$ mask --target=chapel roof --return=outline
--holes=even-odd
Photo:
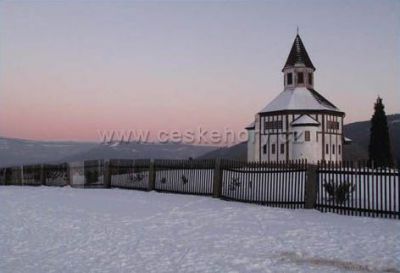
[[[300,34],[297,34],[294,41],[288,57],[284,67],[283,69],[294,66],[297,64],[303,64],[307,67],[311,68],[315,71],[315,68],[309,56],[301,39],[299,35]]]
[[[274,99],[259,112],[260,113],[274,112],[278,111],[293,110],[314,110],[318,111],[323,110],[328,111],[341,112],[336,106],[316,91],[313,89],[302,87],[298,87],[293,89],[286,89],[283,91]]]

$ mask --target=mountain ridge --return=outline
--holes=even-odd
[[[203,159],[224,158],[238,160],[247,160],[247,147],[246,142],[241,143],[228,147],[220,147],[184,144],[168,143],[163,144],[157,143],[120,143],[116,142],[108,144],[103,144],[92,142],[66,141],[41,141],[0,137],[0,166],[13,166],[26,164],[49,163],[55,163],[96,159],[108,159],[112,158],[125,159],[150,158],[171,159],[185,159],[192,158]],[[344,145],[343,150],[344,160],[362,160],[368,158],[368,152],[370,121],[359,121],[344,125],[344,135],[354,141],[351,145]],[[391,139],[394,158],[400,163],[400,114],[387,115]]]
[[[164,159],[168,158],[175,159],[182,159],[195,158],[216,148],[212,146],[208,146],[168,143],[163,144],[155,143],[122,143],[116,142],[104,144],[100,143],[90,142],[60,141],[41,141],[0,137],[0,167],[31,164],[48,163],[56,163],[97,159],[109,159],[113,158],[120,159],[157,158]]]

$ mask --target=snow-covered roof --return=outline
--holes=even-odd
[[[255,127],[255,122],[252,122],[252,123],[245,127],[245,129],[254,129]]]
[[[349,137],[344,137],[344,140],[345,144],[349,144],[352,143],[352,139],[348,138]]]
[[[260,111],[260,113],[280,111],[287,110],[325,110],[341,112],[338,108],[317,92],[317,91],[303,87],[298,87],[294,89],[286,89],[282,92],[273,100],[265,107]]]
[[[299,35],[300,34],[297,34],[286,62],[284,68],[295,66],[297,64],[303,64],[307,67],[312,68],[315,72],[315,68],[311,60]]]
[[[291,124],[293,126],[302,126],[306,125],[315,126],[319,126],[320,124],[320,123],[308,115],[301,115],[300,117],[294,120]]]

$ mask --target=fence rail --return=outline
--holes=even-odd
[[[400,219],[400,173],[399,168],[378,168],[369,162],[343,162],[339,164],[320,162],[315,166],[303,161],[281,162],[276,163],[258,162],[246,162],[227,160],[127,160],[113,159],[108,161],[96,160],[58,164],[40,164],[17,167],[0,168],[0,185],[28,185],[67,186],[87,188],[100,187],[113,187],[118,188],[203,195],[210,195],[221,199],[255,203],[270,206],[288,208],[314,208],[323,212],[329,212],[347,215],[390,218]]]

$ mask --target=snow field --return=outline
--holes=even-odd
[[[0,190],[0,273],[35,272],[286,272],[400,272],[400,221],[396,220],[343,216],[303,209],[293,210],[273,208],[235,202],[229,202],[207,197],[114,189],[79,189],[71,188],[2,186]]]

